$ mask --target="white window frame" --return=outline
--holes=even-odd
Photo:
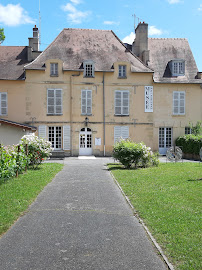
[[[185,135],[192,134],[192,129],[190,127],[186,126],[185,129]]]
[[[48,128],[48,139],[52,144],[52,148],[53,146],[54,150],[62,150],[62,126],[51,126],[49,127]],[[53,143],[50,139],[50,129],[52,129],[54,131],[53,134]],[[59,132],[58,133],[60,136],[60,140],[57,142],[57,128]],[[61,147],[58,147],[59,146]]]
[[[185,61],[183,60],[172,60],[172,76],[184,76],[185,74]]]
[[[50,76],[58,76],[58,63],[50,63]]]
[[[123,139],[128,139],[129,137],[129,126],[114,126],[114,144],[122,138]]]
[[[114,99],[114,110],[115,108],[114,114],[118,116],[129,116],[129,93],[131,93],[127,90],[115,90]],[[128,103],[126,107],[124,104],[124,94],[127,93],[128,95],[127,99],[127,103]],[[120,101],[118,101],[117,94],[120,93],[121,95]],[[124,109],[125,109],[128,108],[126,113],[124,113]],[[118,108],[120,109],[120,113],[117,112]]]
[[[118,72],[118,78],[127,78],[127,77],[126,74],[127,76],[126,70],[127,72],[127,66],[125,65],[119,65],[119,71],[118,69],[119,74]]]
[[[8,113],[8,103],[7,98],[8,100],[7,96],[7,92],[0,92],[0,115],[3,116],[7,115]],[[3,96],[4,94],[6,98],[3,100]],[[3,106],[3,104],[5,101],[5,106]]]
[[[81,114],[84,115],[92,115],[92,90],[87,89],[83,89],[82,91],[81,89]],[[85,92],[85,96],[84,98],[84,94]]]
[[[87,60],[83,62],[84,70],[84,77],[91,78],[95,77],[94,76],[94,62],[91,60]]]
[[[145,86],[145,112],[153,112],[153,86]]]
[[[173,115],[185,115],[185,91],[173,91]],[[183,112],[181,112],[181,110],[183,107]],[[183,99],[182,97],[183,95]]]
[[[47,89],[47,115],[61,115],[63,114],[62,110],[63,112],[63,102],[62,93],[62,89],[49,89],[51,88]],[[54,92],[54,96],[52,97],[49,96],[49,91],[53,91]],[[49,112],[49,107],[50,107],[53,106],[53,112]],[[53,104],[50,104],[50,100],[51,98],[55,99],[53,100]],[[57,97],[57,92],[60,92],[60,97]],[[59,107],[61,108],[60,112],[58,112],[56,111],[60,108]],[[60,99],[60,104],[57,104],[58,102]]]

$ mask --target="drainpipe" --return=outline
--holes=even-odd
[[[71,156],[73,156],[72,141],[72,133],[73,135],[72,126],[72,102],[73,96],[72,98],[73,86],[73,77],[80,76],[80,72],[77,74],[72,74],[70,77],[70,142]]]
[[[104,157],[105,155],[105,72],[103,72],[103,137],[104,151]]]

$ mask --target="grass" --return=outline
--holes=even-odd
[[[134,170],[123,169],[121,165],[109,164],[109,168],[121,186],[123,190],[130,200],[138,214],[144,221],[157,241],[161,246],[167,256],[176,269],[187,270],[195,270],[202,269],[201,260],[202,251],[201,244],[201,211],[202,201],[201,197],[202,185],[202,164],[196,163],[167,163],[161,164],[157,167]]]
[[[50,163],[46,163],[41,165],[35,170],[29,170],[25,173],[21,175],[20,174],[18,178],[14,178],[6,180],[0,179],[0,235],[8,230],[11,225],[16,221],[19,216],[23,214],[25,210],[27,210],[28,206],[32,203],[40,192],[53,178],[62,168],[63,166],[62,164]]]

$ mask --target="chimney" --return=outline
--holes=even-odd
[[[35,27],[33,29],[33,37],[31,38],[29,38],[28,55],[28,61],[32,61],[33,60],[40,54],[39,47],[39,31],[37,27],[36,28],[36,24]]]
[[[132,52],[137,56],[147,65],[148,65],[149,59],[148,40],[148,24],[144,23],[144,22],[142,23],[140,22],[135,30],[136,36],[134,41],[132,45]]]

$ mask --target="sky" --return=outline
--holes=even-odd
[[[41,20],[41,41],[40,50],[43,50],[53,41],[63,28],[75,28],[96,29],[113,30],[115,33],[123,42],[132,43],[135,37],[134,30],[134,26],[143,21],[149,25],[149,37],[158,38],[187,38],[195,58],[198,68],[202,73],[202,0],[100,0],[102,1],[94,0],[0,0],[0,28],[3,27],[6,38],[2,45],[5,46],[24,46],[28,45],[28,38],[33,36],[32,29],[36,24],[38,28]],[[41,19],[39,21],[39,9]]]

